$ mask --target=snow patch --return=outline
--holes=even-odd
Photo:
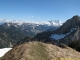
[[[65,34],[52,34],[50,38],[53,39],[57,40],[61,39],[65,37],[71,33],[75,30],[77,29],[75,28],[73,28],[70,30],[71,31]]]
[[[60,35],[56,34],[53,34],[51,37],[51,38],[56,40],[64,38],[66,35],[64,34],[58,34]]]
[[[8,52],[8,51],[12,49],[13,48],[3,48],[1,49],[0,50],[0,57],[4,56],[4,54]]]

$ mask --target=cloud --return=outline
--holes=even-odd
[[[32,18],[34,17],[33,15]]]
[[[38,18],[40,18],[39,16]]]

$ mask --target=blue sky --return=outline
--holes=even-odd
[[[42,22],[52,20],[61,20],[63,22],[75,15],[79,15],[80,17],[80,0],[0,0],[0,19],[16,20],[23,20],[27,21]]]

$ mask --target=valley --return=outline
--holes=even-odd
[[[50,21],[46,23],[34,23],[26,22],[19,20],[20,21],[15,20],[11,21],[7,20],[0,20],[0,48],[12,47],[10,45],[14,46],[18,41],[25,38],[26,37],[33,37],[38,33],[42,33],[40,32],[46,31],[55,30],[59,28],[62,24],[59,20],[56,20]]]
[[[80,23],[79,25],[80,21],[80,17],[78,15],[74,16],[66,21],[67,22],[63,23],[64,24],[58,27],[56,25],[56,28],[54,28],[54,24],[53,27],[54,29],[52,30],[50,30],[51,28],[47,30],[46,28],[46,30],[38,33],[33,36],[32,35],[28,36],[27,35],[26,33],[21,34],[23,37],[24,35],[25,34],[25,38],[24,36],[21,40],[21,37],[17,35],[20,35],[21,32],[20,27],[22,26],[15,28],[12,29],[14,29],[15,31],[15,32],[17,31],[19,34],[15,35],[17,36],[14,35],[15,37],[18,36],[19,40],[16,41],[18,42],[14,41],[16,42],[15,45],[12,45],[12,43],[11,43],[7,43],[11,45],[9,47],[12,46],[12,49],[8,50],[8,52],[1,57],[0,60],[15,60],[13,59],[18,60],[51,60],[55,59],[58,60],[63,59],[67,59],[71,58],[71,60],[79,60],[80,58],[80,36],[79,38],[80,34],[79,36],[80,32]],[[5,29],[8,29],[9,33],[11,31],[12,33],[14,33],[13,30],[12,30],[9,31],[9,28],[12,28],[12,25],[13,27],[13,24],[9,26],[2,30],[3,32],[3,30],[8,31]],[[8,25],[4,25],[7,23],[3,24],[3,26],[7,26]],[[16,39],[16,38],[12,40],[11,41],[17,40]],[[9,34],[6,36],[8,37]],[[26,30],[22,31],[23,32]],[[18,29],[16,30],[15,30],[15,29]],[[30,28],[29,30],[31,30]],[[7,41],[9,42],[9,40]],[[27,30],[27,27],[26,28]],[[20,29],[20,32],[19,31]]]

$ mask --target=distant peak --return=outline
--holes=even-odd
[[[59,20],[49,20],[51,21],[47,21],[50,22],[59,22]]]
[[[4,24],[5,23],[17,23],[18,25],[22,25],[23,23],[36,24],[40,25],[38,24],[42,25],[46,25],[51,26],[52,25],[57,26],[61,26],[62,24],[62,22],[58,20],[53,20],[46,22],[31,22],[20,20],[9,20],[3,19],[5,20],[0,20],[0,25]]]

